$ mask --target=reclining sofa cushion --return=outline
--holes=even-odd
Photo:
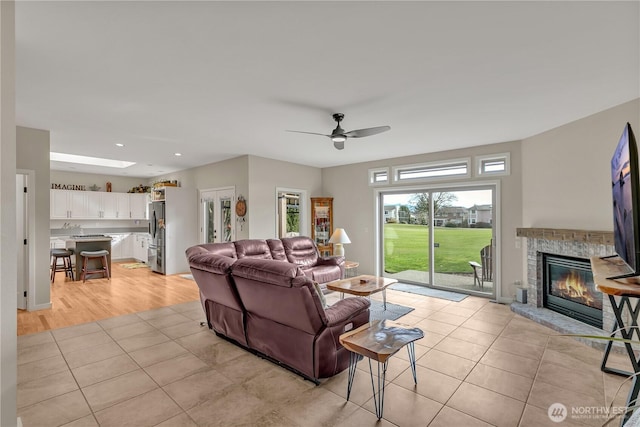
[[[205,312],[209,328],[236,341],[246,347],[245,322],[245,310],[240,299],[231,275],[231,267],[237,259],[229,257],[217,255],[207,250],[206,245],[198,245],[190,248],[186,251],[192,274],[199,288],[201,301]]]
[[[302,271],[313,280],[319,283],[324,284],[328,282],[341,279],[344,275],[344,257],[339,256],[333,257],[320,257],[316,246],[314,242],[311,238],[302,236],[286,238],[281,239],[287,259],[290,263],[294,263],[301,267]],[[325,285],[322,289],[326,289]]]
[[[235,262],[231,268],[232,276],[246,311],[246,334],[249,347],[296,370],[309,378],[322,378],[334,375],[348,367],[349,354],[339,342],[339,335],[350,329],[355,328],[369,321],[369,300],[362,298],[349,298],[338,302],[325,310],[310,278],[303,273],[295,264],[273,260],[261,260],[244,258]]]
[[[233,242],[235,245],[235,249],[238,260],[246,257],[258,259],[273,259],[272,257],[270,248],[266,240],[256,239],[246,239]]]

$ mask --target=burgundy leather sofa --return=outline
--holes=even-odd
[[[200,289],[201,298],[210,329],[251,351],[278,363],[317,383],[318,379],[332,376],[346,369],[349,363],[349,353],[339,342],[339,334],[368,323],[370,302],[364,298],[346,298],[325,309],[314,286],[312,278],[297,264],[281,259],[273,259],[272,250],[266,251],[260,241],[244,241],[239,252],[234,243],[199,245],[187,249],[187,255],[194,278]],[[286,253],[286,244],[282,249]],[[232,257],[235,249],[236,258]]]

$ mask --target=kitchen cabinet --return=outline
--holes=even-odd
[[[51,189],[50,194],[50,219],[131,219],[148,220],[147,209],[149,198],[148,193],[127,193],[57,190]]]
[[[102,193],[98,192],[84,192],[83,195],[85,199],[85,213],[84,218],[91,219],[97,219],[102,218],[104,206],[103,205],[103,198]]]
[[[130,206],[131,219],[140,219],[144,220],[148,219],[148,211],[149,197],[148,193],[128,193]]]
[[[138,233],[134,235],[133,246],[133,258],[141,262],[148,263],[148,248],[150,236],[146,233]]]
[[[87,203],[85,193],[86,192],[62,190],[52,190],[50,192],[50,217],[54,219],[85,218],[87,214]]]
[[[112,238],[111,245],[111,259],[115,260],[128,259],[133,258],[133,235],[130,233],[112,233],[108,235]]]
[[[312,198],[311,199],[311,238],[313,239],[317,246],[321,256],[332,256],[332,245],[329,241],[333,228],[333,198],[324,197],[320,198]]]
[[[102,207],[102,214],[101,218],[108,219],[131,219],[130,202],[129,194],[123,193],[104,192],[100,193],[102,197],[101,203]]]

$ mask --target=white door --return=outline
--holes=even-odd
[[[201,237],[200,239],[202,243],[208,243],[229,242],[235,240],[235,213],[233,209],[233,203],[235,200],[235,187],[205,190],[200,192],[201,207],[200,211]]]
[[[28,234],[27,197],[27,175],[16,174],[16,201],[17,249],[17,309],[27,309],[27,303],[26,292],[28,288],[28,282],[29,278],[28,269],[28,242],[27,238]]]

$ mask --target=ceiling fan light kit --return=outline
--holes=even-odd
[[[340,150],[344,149],[344,143],[349,138],[358,138],[375,135],[386,131],[390,130],[390,126],[382,126],[370,128],[367,128],[346,132],[341,128],[340,123],[344,118],[344,114],[340,113],[335,113],[332,117],[337,123],[337,125],[330,135],[323,134],[319,133],[299,131],[288,131],[291,132],[302,133],[325,136],[330,138],[333,142],[336,149]]]

